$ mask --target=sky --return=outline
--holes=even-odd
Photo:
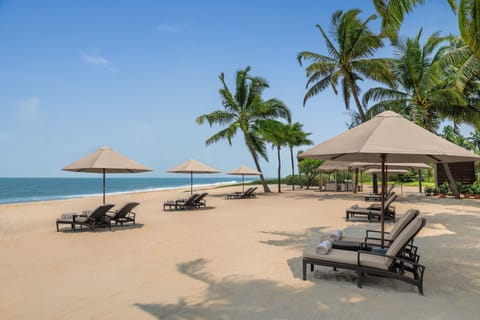
[[[222,108],[219,76],[222,72],[233,91],[235,72],[250,65],[251,75],[265,78],[270,86],[263,94],[264,99],[279,98],[291,109],[293,121],[302,123],[311,140],[318,144],[346,130],[350,117],[341,98],[328,89],[303,105],[306,81],[305,71],[295,58],[301,50],[327,54],[317,23],[328,31],[332,12],[360,8],[364,19],[375,12],[370,0],[247,0],[239,1],[149,0],[129,1],[19,0],[0,0],[0,147],[0,177],[79,177],[83,174],[61,171],[61,168],[105,145],[153,169],[141,177],[175,177],[168,169],[189,159],[196,159],[224,172],[242,165],[255,166],[240,134],[234,138],[231,147],[226,140],[206,147],[205,140],[223,128],[206,124],[198,125],[195,120],[199,116]],[[457,19],[444,0],[426,0],[425,4],[407,17],[400,31],[400,37],[413,36],[423,27],[424,39],[433,32],[458,34]],[[276,150],[269,147],[269,162],[260,161],[265,177],[275,177],[277,170]],[[291,169],[288,150],[282,151],[282,176],[288,175]],[[392,56],[392,47],[385,47],[376,56]],[[369,26],[378,32],[378,19]],[[373,84],[363,84],[363,91]],[[295,150],[306,150],[308,145]]]

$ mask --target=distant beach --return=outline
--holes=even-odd
[[[97,177],[73,178],[0,178],[0,204],[55,200],[94,196],[102,195],[102,182],[101,175]],[[107,194],[118,194],[130,192],[139,192],[185,188],[190,186],[190,176],[172,178],[168,177],[156,177],[152,178],[138,177],[107,177],[106,182],[106,190]],[[210,185],[220,185],[237,183],[241,181],[233,177],[194,177],[193,181],[194,187]]]

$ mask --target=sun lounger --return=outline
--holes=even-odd
[[[135,219],[136,213],[131,210],[140,204],[136,202],[132,202],[125,204],[123,207],[118,210],[114,211],[110,211],[113,215],[110,215],[112,221],[115,221],[115,224],[119,224],[119,222],[122,227],[124,223],[133,222],[131,223],[135,224]]]
[[[381,194],[377,193],[371,193],[367,195],[365,195],[365,201],[377,201],[375,202],[381,201]],[[388,198],[391,194],[394,188],[394,185],[390,185],[387,190],[386,193],[386,197],[384,198]]]
[[[196,208],[198,206],[195,204],[195,200],[199,197],[200,197],[200,194],[192,194],[190,198],[186,199],[182,199],[172,200],[166,201],[163,205],[163,210],[166,211],[179,210],[190,209]],[[167,209],[168,206],[168,210]]]
[[[336,249],[351,250],[357,251],[358,250],[371,250],[373,246],[381,246],[381,231],[377,230],[366,230],[364,238],[353,237],[343,236],[340,240],[336,240],[332,241],[332,248]],[[420,212],[414,209],[410,209],[405,212],[398,220],[393,227],[390,232],[384,232],[384,246],[389,247],[390,245],[406,227],[411,221],[418,216]]]
[[[366,216],[369,222],[373,220],[378,221],[380,220],[381,210],[381,205],[376,204],[372,204],[372,205],[366,208],[362,208],[357,206],[353,206],[350,208],[346,209],[346,219],[348,222],[351,217],[362,216]],[[385,220],[393,220],[395,223],[395,208],[391,204],[396,200],[397,196],[394,192],[385,202],[384,205],[384,215]]]
[[[252,198],[256,197],[256,194],[254,193],[257,188],[258,187],[250,187],[244,192],[238,192],[227,194],[226,199],[237,199]]]
[[[194,199],[193,204],[195,207],[199,208],[203,207],[206,208],[206,201],[205,197],[209,194],[207,193],[203,193],[198,196],[198,197]]]
[[[83,226],[84,226],[94,231],[98,227],[108,227],[111,229],[110,217],[106,213],[115,205],[109,204],[105,204],[86,214],[72,214],[68,217],[63,217],[56,220],[57,233],[59,230],[59,224],[69,224],[75,233],[77,224],[82,230]]]
[[[365,251],[352,251],[336,249],[331,249],[328,254],[322,255],[317,254],[314,246],[305,247],[303,258],[303,280],[306,280],[307,274],[307,266],[310,265],[310,271],[314,272],[314,266],[317,265],[343,269],[352,270],[356,272],[357,276],[357,285],[359,288],[365,275],[376,275],[388,278],[397,279],[417,286],[419,293],[423,295],[423,278],[425,266],[418,264],[420,258],[418,255],[412,256],[410,254],[406,260],[405,255],[405,249],[426,223],[426,219],[417,217],[409,224],[391,244],[386,253],[380,253]]]

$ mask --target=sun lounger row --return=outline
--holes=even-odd
[[[381,204],[373,204],[368,207],[363,207],[353,206],[350,208],[346,209],[346,220],[349,221],[353,217],[363,216],[367,218],[369,222],[374,221],[380,221],[381,217]],[[395,207],[390,205],[397,199],[397,195],[393,191],[389,197],[384,204],[384,220],[391,220],[395,223]]]
[[[250,187],[250,188],[243,192],[237,192],[231,193],[226,195],[226,199],[236,199],[255,198],[256,196],[256,194],[254,193],[257,188],[258,187]]]
[[[70,225],[71,229],[75,232],[78,226],[82,229],[85,227],[94,231],[96,228],[103,227],[103,228],[107,227],[110,229],[113,222],[115,222],[115,225],[120,224],[122,227],[124,223],[132,222],[134,225],[136,213],[131,210],[140,204],[136,202],[129,202],[121,207],[120,209],[112,211],[114,205],[110,204],[104,204],[91,211],[85,211],[82,213],[73,213],[65,214],[56,220],[57,233],[59,230],[59,226],[63,224]]]
[[[184,210],[188,210],[192,209],[205,208],[206,206],[206,201],[205,197],[209,194],[207,193],[200,194],[193,194],[190,198],[186,199],[169,200],[163,203],[163,211]]]
[[[426,219],[418,217],[418,210],[409,210],[397,222],[391,232],[386,234],[384,247],[379,243],[378,231],[367,230],[365,238],[363,243],[358,242],[359,239],[345,237],[331,242],[331,249],[318,251],[319,245],[305,247],[303,257],[303,280],[307,279],[307,267],[309,264],[312,273],[315,265],[344,269],[356,271],[357,284],[360,288],[365,275],[373,275],[400,280],[418,287],[419,293],[423,295],[423,279],[425,267],[419,263],[420,258],[417,247],[413,245],[414,238],[426,223]],[[370,237],[374,233],[378,236]],[[351,245],[357,243],[357,247]]]
[[[367,195],[365,195],[365,201],[374,201],[378,202],[381,201],[381,194],[377,193],[371,193]],[[386,193],[386,197],[384,198],[388,198],[391,194],[394,188],[394,185],[390,185],[387,190]]]

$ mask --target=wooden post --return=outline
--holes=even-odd
[[[455,182],[452,174],[449,168],[448,163],[444,162],[442,162],[442,164],[448,179],[450,187],[456,199],[460,199],[460,194]]]

